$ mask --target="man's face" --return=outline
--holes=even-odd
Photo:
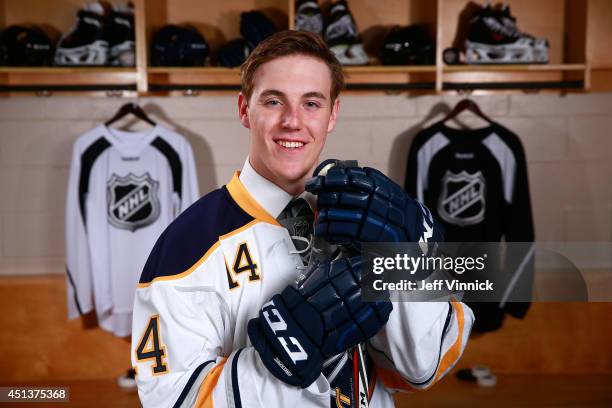
[[[291,194],[299,194],[303,189],[305,180],[310,177],[317,163],[328,133],[334,129],[339,103],[338,98],[333,105],[330,98],[331,83],[330,70],[324,62],[313,57],[300,55],[294,55],[275,59],[260,66],[255,73],[253,91],[249,101],[241,94],[239,98],[239,113],[242,124],[250,130],[250,162],[256,171]]]

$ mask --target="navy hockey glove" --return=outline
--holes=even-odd
[[[393,307],[389,301],[373,302],[362,302],[359,282],[361,278],[361,256],[344,258],[313,265],[306,274],[306,278],[295,287],[289,286],[263,305],[258,318],[251,319],[248,324],[248,334],[252,344],[258,352],[264,364],[272,374],[286,383],[304,388],[314,382],[321,372],[323,360],[346,350],[374,336],[386,324]]]
[[[328,242],[341,245],[348,245],[359,249],[359,242],[438,242],[443,240],[441,227],[434,220],[428,209],[406,194],[401,187],[378,170],[368,167],[344,166],[342,162],[334,161],[338,164],[328,169],[324,175],[318,175],[309,180],[306,185],[306,190],[316,195],[318,215],[315,227],[315,235],[325,238]],[[325,161],[320,168],[325,168]]]

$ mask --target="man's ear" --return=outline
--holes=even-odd
[[[340,99],[336,98],[332,107],[332,109],[327,129],[327,133],[331,133],[334,129],[336,124],[337,117],[340,105]]]
[[[250,125],[248,105],[248,101],[245,95],[244,96],[242,92],[239,94],[238,101],[238,108],[239,118],[241,122],[244,127],[250,129]]]

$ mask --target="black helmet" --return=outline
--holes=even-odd
[[[179,26],[177,25],[166,25],[157,31],[154,36],[152,45],[151,60],[153,66],[201,66],[205,65],[209,54],[209,46],[204,37],[195,27],[188,25]]]
[[[29,27],[18,25],[14,25],[5,29],[0,36],[0,59],[3,65],[18,66],[37,66],[50,65],[53,59],[54,52],[52,43],[47,35],[39,28],[35,26]]]
[[[251,51],[245,39],[241,38],[236,38],[226,43],[219,49],[218,56],[219,65],[227,67],[237,67],[244,63]]]
[[[435,48],[434,43],[423,26],[417,25],[413,25],[404,27],[395,26],[385,38],[383,46],[381,48],[381,63],[384,65],[426,65],[435,63]]]
[[[262,41],[276,32],[277,30],[273,22],[262,13],[258,11],[241,12],[240,32],[248,44],[251,49],[253,49]]]

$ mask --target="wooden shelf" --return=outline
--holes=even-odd
[[[502,65],[498,64],[492,65],[474,65],[445,65],[443,68],[443,72],[535,72],[545,72],[580,71],[584,71],[586,68],[586,64],[522,64]]]
[[[161,89],[170,90],[174,87],[176,90],[197,89],[201,91],[214,90],[232,90],[239,89],[240,83],[240,72],[239,68],[214,67],[148,67],[146,72],[150,90],[159,90]]]
[[[129,74],[136,74],[136,68],[112,67],[0,67],[0,74],[64,74],[68,75],[75,74],[108,74],[112,73]]]
[[[425,66],[345,66],[347,89],[369,92],[383,90],[440,93],[464,84],[493,84],[485,89],[495,93],[499,88],[495,84],[527,84],[526,89],[539,89],[537,83],[547,83],[554,90],[554,84],[584,83],[583,91],[612,91],[612,56],[607,43],[612,34],[609,18],[612,14],[612,3],[608,0],[512,0],[511,7],[522,31],[548,39],[550,43],[550,64],[534,65],[446,65],[441,61],[444,48],[461,45],[462,20],[472,0],[393,0],[383,8],[369,0],[350,0],[350,6],[368,54],[374,60],[385,36],[394,25],[422,24],[436,41],[436,64]],[[259,9],[281,29],[294,26],[295,0],[228,0],[203,7],[193,0],[134,0],[137,66],[133,68],[95,67],[0,67],[0,87],[45,88],[56,85],[60,87],[135,87],[139,95],[147,95],[150,89],[190,89],[190,84],[203,91],[234,90],[240,85],[239,69],[219,67],[149,67],[149,54],[153,32],[163,25],[189,23],[201,31],[210,44],[213,63],[220,45],[239,36],[240,12]],[[12,24],[33,23],[48,25],[59,33],[70,29],[81,3],[76,0],[59,0],[52,2],[37,0],[0,0],[0,29]],[[324,15],[330,2],[322,2]]]
[[[147,72],[151,74],[202,74],[206,75],[231,74],[239,74],[240,71],[239,68],[213,67],[147,67]]]
[[[379,74],[398,73],[413,73],[436,72],[436,65],[418,66],[419,65],[406,66],[387,66],[367,65],[365,66],[350,66],[344,67],[346,73],[350,74],[355,73]],[[204,74],[237,73],[241,72],[239,68],[213,67],[148,67],[146,72],[153,74]]]
[[[367,65],[365,66],[353,66],[345,67],[345,71],[348,75],[357,73],[364,74],[371,74],[375,75],[379,74],[400,73],[436,73],[436,65],[419,65],[397,66],[387,66]]]
[[[109,91],[122,89],[135,91],[138,77],[137,69],[133,68],[113,67],[0,67],[0,88],[4,91],[30,92],[43,91],[68,91],[72,92],[87,91]]]

